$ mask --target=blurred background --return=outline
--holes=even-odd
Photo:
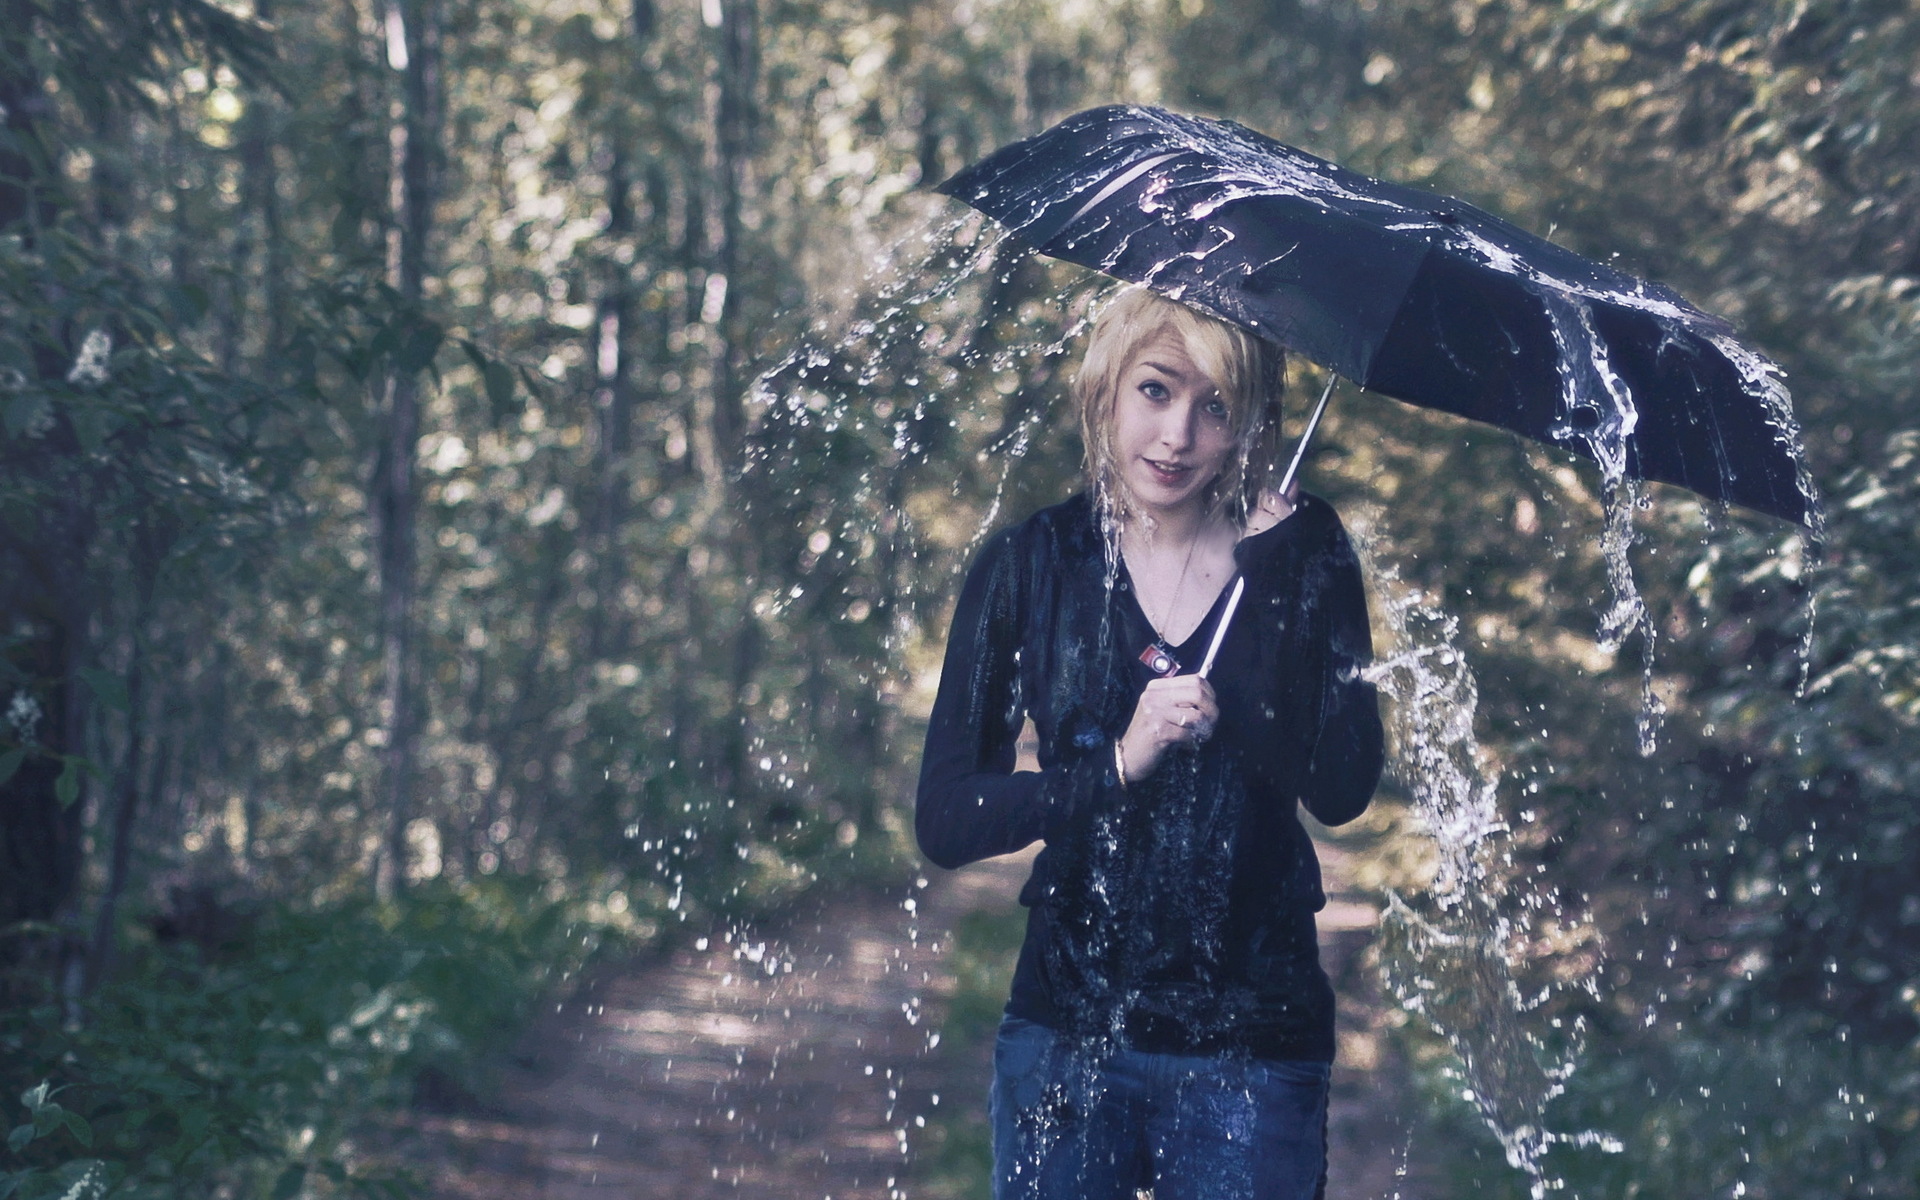
[[[980,155],[1091,104],[1134,100],[1235,119],[1355,169],[1449,192],[1684,293],[1784,364],[1830,518],[1812,551],[1779,525],[1649,488],[1634,559],[1653,622],[1617,653],[1596,639],[1606,580],[1596,473],[1503,433],[1350,393],[1337,402],[1305,477],[1367,537],[1386,615],[1409,593],[1452,620],[1478,683],[1473,760],[1511,827],[1488,858],[1517,1008],[1541,1028],[1585,1031],[1549,1125],[1577,1137],[1548,1156],[1571,1195],[1680,1198],[1920,1196],[1920,607],[1920,395],[1920,10],[1881,0],[0,0],[0,1125],[0,1197],[561,1194],[562,1168],[473,1151],[482,1125],[504,1144],[599,1015],[748,958],[769,979],[917,953],[915,990],[832,1011],[832,1037],[911,1031],[911,1069],[970,1090],[875,1096],[876,1167],[839,1195],[983,1195],[979,1059],[1019,936],[1008,888],[925,879],[907,833],[922,722],[959,573],[983,534],[1075,489],[1079,449],[1062,393],[1098,280],[1026,255],[928,188]],[[1342,1064],[1359,1074],[1343,1152],[1392,1169],[1333,1195],[1522,1196],[1538,1183],[1509,1165],[1468,1085],[1443,1002],[1409,1013],[1381,985],[1373,913],[1424,888],[1436,857],[1401,783],[1327,847],[1342,889],[1334,959],[1351,995]],[[604,1195],[805,1194],[794,1176],[722,1177],[770,1145],[769,1126]],[[851,1048],[787,1108],[891,1080]],[[1646,638],[1666,721],[1654,754],[1637,750]],[[671,1058],[680,1026],[629,1024],[624,1062]],[[547,1108],[548,1134],[591,1158],[602,1128]],[[737,1124],[726,1072],[690,1086]],[[729,1019],[749,1027],[793,1004],[762,995]],[[625,1081],[630,1106],[674,1105]]]

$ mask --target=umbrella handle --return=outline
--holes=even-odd
[[[1338,377],[1330,372],[1327,384],[1311,416],[1294,454],[1284,474],[1278,490],[1284,495],[1292,488],[1306,452],[1327,407]]]
[[[1200,678],[1207,678],[1245,589],[1245,577],[1243,575],[1236,578],[1233,590],[1228,599],[1204,659],[1197,673]]]

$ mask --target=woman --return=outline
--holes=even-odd
[[[1151,1187],[1157,1200],[1313,1197],[1323,1188],[1326,1083],[1333,1052],[1333,994],[1318,960],[1313,913],[1325,905],[1314,849],[1297,816],[1297,801],[1328,825],[1352,819],[1368,804],[1382,767],[1382,737],[1374,691],[1356,672],[1371,654],[1364,595],[1356,559],[1335,514],[1322,500],[1268,491],[1278,429],[1282,355],[1249,333],[1137,288],[1112,301],[1096,321],[1075,389],[1087,451],[1088,491],[993,537],[971,569],[956,609],[918,786],[917,835],[928,858],[948,869],[1045,840],[1021,896],[1029,921],[996,1051],[992,1104],[996,1198],[1126,1200]],[[1247,586],[1208,679],[1196,675],[1236,574]],[[1038,732],[1040,771],[1015,771],[1016,741],[1027,717]]]

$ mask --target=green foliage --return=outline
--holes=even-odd
[[[945,961],[955,983],[947,1002],[938,1051],[942,1059],[963,1066],[953,1074],[976,1078],[978,1093],[984,1095],[990,1076],[993,1047],[1012,980],[1014,961],[1025,932],[1026,910],[1010,904],[998,909],[969,911],[955,927]],[[985,1109],[978,1096],[945,1097],[930,1117],[916,1184],[935,1197],[971,1197],[988,1193],[991,1183],[991,1134]]]
[[[85,1174],[93,1197],[198,1197],[227,1188],[240,1195],[411,1195],[407,1176],[367,1162],[353,1140],[367,1111],[406,1101],[415,1080],[429,1070],[474,1094],[486,1090],[487,1051],[514,1036],[539,998],[552,994],[596,955],[623,945],[619,930],[583,918],[583,907],[524,881],[489,880],[461,887],[425,886],[391,907],[360,900],[303,911],[275,904],[252,914],[241,931],[213,946],[155,945],[142,951],[124,974],[89,1000],[84,1023],[68,1024],[56,1004],[8,1013],[0,1022],[0,1076],[51,1079],[21,1097],[30,1118],[10,1135],[13,1171],[0,1186],[30,1197],[65,1195]]]

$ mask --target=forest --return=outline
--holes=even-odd
[[[1632,506],[1639,624],[1606,630],[1603,489],[1591,465],[1498,431],[1345,389],[1305,471],[1365,542],[1381,649],[1439,640],[1462,661],[1447,696],[1472,733],[1444,751],[1501,816],[1478,861],[1487,939],[1436,993],[1410,982],[1442,947],[1413,699],[1386,688],[1396,765],[1361,830],[1360,879],[1390,914],[1379,947],[1434,1197],[1528,1195],[1814,1198],[1920,1196],[1920,758],[1920,535],[1920,343],[1920,9],[1900,0],[0,0],[0,1129],[0,1198],[417,1195],[423,1185],[373,1150],[384,1114],[492,1088],[500,1048],[583,974],[763,921],[827,891],[913,887],[912,785],[954,591],[984,535],[1077,489],[1081,446],[1064,394],[1087,313],[1110,284],[1027,251],[932,187],[990,151],[1092,105],[1133,101],[1234,120],[1357,170],[1453,195],[1691,298],[1783,366],[1827,516],[1820,538],[1656,484]],[[1530,1123],[1542,1157],[1531,1176],[1496,1135]],[[1288,418],[1323,376],[1296,362]]]

